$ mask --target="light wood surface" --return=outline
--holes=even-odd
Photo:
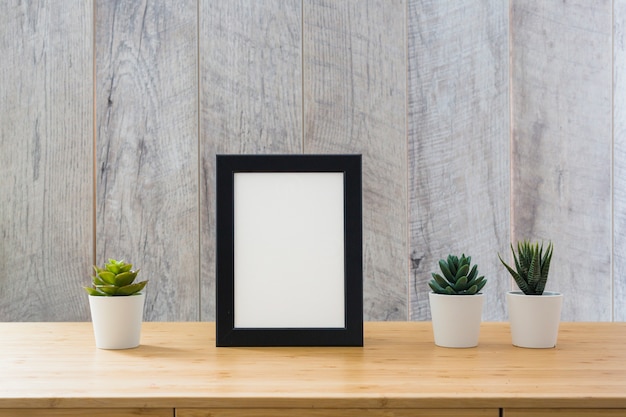
[[[174,410],[170,408],[146,408],[128,409],[102,408],[52,409],[19,408],[13,409],[4,409],[0,408],[0,417],[174,417]]]
[[[512,347],[507,323],[483,323],[479,347],[468,349],[448,349],[434,346],[430,322],[365,322],[365,347],[285,348],[215,348],[215,323],[145,323],[140,348],[112,351],[95,349],[90,322],[79,323],[0,323],[0,408],[90,408],[94,407],[135,408],[249,408],[382,409],[391,410],[413,408],[447,409],[546,408],[626,408],[626,323],[562,323],[557,348],[535,350]]]
[[[585,410],[577,409],[579,410],[561,409],[536,409],[525,408],[521,409],[510,409],[504,410],[502,417],[622,417],[626,415],[626,411],[617,409],[593,410]]]
[[[438,261],[450,254],[469,255],[487,280],[483,317],[487,320],[503,320],[506,316],[502,295],[512,288],[495,253],[507,249],[509,241],[509,155],[508,4],[499,0],[479,2],[470,0],[453,2],[431,1],[409,1],[408,6],[408,90],[409,189],[410,263],[410,320],[430,320],[428,297],[430,274],[439,270]]]
[[[500,412],[496,409],[476,409],[468,410],[458,409],[448,410],[426,409],[399,409],[391,410],[354,408],[356,409],[284,409],[269,408],[265,409],[235,409],[176,409],[176,417],[339,417],[337,416],[346,417],[498,417]]]

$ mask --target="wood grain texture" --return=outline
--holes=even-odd
[[[236,154],[255,153],[259,154],[282,153],[302,153],[302,125],[301,20],[302,10],[300,1],[272,0],[259,2],[221,0],[199,2],[200,146],[201,164],[200,168],[201,270],[201,320],[215,320],[215,154]]]
[[[114,409],[80,408],[76,409],[43,409],[26,408],[22,409],[0,409],[0,417],[83,417],[87,416],[96,417],[175,417],[174,409],[158,409],[146,408],[126,409],[128,408]]]
[[[197,122],[197,46],[196,3],[192,0],[180,0],[168,2],[138,2],[130,0],[116,2],[98,1],[96,5],[96,32],[97,166],[96,263],[101,264],[108,258],[122,258],[142,269],[141,276],[149,280],[144,318],[148,320],[195,320],[199,318],[198,167]]]
[[[614,286],[613,303],[613,319],[617,321],[626,321],[626,0],[616,0],[614,4],[613,14],[614,18],[613,47],[614,66],[613,71],[613,124],[613,161],[614,165],[613,170],[613,222],[614,226],[613,233],[613,281]]]
[[[504,292],[513,287],[495,253],[509,256],[508,242],[523,238],[553,240],[556,254],[549,288],[565,292],[564,320],[626,320],[626,59],[626,0],[559,1],[517,0],[506,2],[412,0],[282,1],[179,0],[164,2],[132,1],[9,1],[0,3],[0,175],[0,270],[13,272],[0,275],[0,321],[89,320],[88,303],[80,287],[88,283],[91,264],[114,256],[133,261],[150,283],[145,320],[215,320],[214,160],[217,153],[363,153],[364,169],[365,318],[372,320],[428,320],[427,283],[439,260],[450,252],[468,252],[489,280],[483,319],[506,320]],[[95,231],[93,223],[93,164],[96,168]]]
[[[411,409],[540,408],[609,408],[626,410],[626,323],[560,323],[558,347],[551,349],[523,349],[512,346],[508,323],[481,323],[480,344],[472,349],[451,349],[434,346],[431,323],[425,322],[365,322],[363,347],[219,348],[215,346],[215,323],[144,323],[140,347],[126,350],[101,350],[95,348],[90,322],[78,323],[0,323],[0,367],[0,408],[130,408],[279,409],[308,410],[313,416],[318,409],[345,409],[350,417],[355,409],[372,410],[374,416],[400,414]]]
[[[565,293],[562,320],[611,320],[612,293],[611,270],[612,255],[611,196],[612,110],[611,105],[612,19],[611,0],[590,1],[546,2],[538,0],[513,1],[511,26],[513,54],[512,65],[512,194],[513,242],[524,239],[553,241],[554,253],[547,289]]]
[[[470,255],[488,281],[483,291],[486,297],[482,317],[489,320],[505,320],[504,293],[510,288],[495,253],[507,250],[509,239],[509,212],[508,11],[506,2],[494,0],[485,2],[463,1],[451,2],[429,1],[409,1],[408,14],[408,109],[409,213],[411,276],[410,290],[411,300],[410,319],[425,320],[430,318],[428,296],[431,273],[439,270],[438,261],[449,254]]]
[[[0,115],[0,272],[0,321],[58,321],[88,319],[87,297],[81,287],[89,273],[92,250],[92,139],[93,135],[92,112],[92,2],[80,0],[68,1],[32,2],[5,1],[0,3]]]
[[[285,409],[270,408],[266,409],[176,409],[176,417],[295,417],[293,416],[302,417],[499,417],[499,409],[456,409],[448,410],[426,409],[406,409],[386,410],[357,408],[353,409]]]
[[[557,409],[539,409],[526,408],[522,409],[507,409],[503,410],[503,417],[623,417],[626,410],[614,409],[569,409],[565,408]]]
[[[364,271],[364,316],[366,320],[407,320],[407,288],[408,266],[407,262],[406,151],[405,103],[406,97],[404,34],[404,2],[400,0],[388,1],[336,1],[304,1],[304,38],[303,42],[304,82],[304,152],[309,153],[360,153],[363,157],[363,245]]]

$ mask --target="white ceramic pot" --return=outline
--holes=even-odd
[[[472,295],[447,295],[430,292],[429,297],[432,322],[435,344],[442,347],[459,348],[463,348],[474,347],[478,345],[483,303],[483,293]]]
[[[512,340],[512,344],[519,347],[532,348],[552,348],[556,346],[558,334],[563,296],[559,293],[551,292],[544,292],[542,296],[534,295],[526,295],[519,291],[512,291],[507,293],[507,300]]]
[[[137,347],[140,342],[141,327],[143,319],[143,312],[145,300],[145,293],[140,293],[136,295],[126,296],[93,296],[89,295],[89,300],[96,346],[101,349],[127,349]]]

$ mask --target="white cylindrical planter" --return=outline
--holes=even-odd
[[[563,296],[559,293],[551,292],[544,292],[543,295],[526,295],[519,291],[512,291],[507,293],[507,302],[508,306],[512,340],[512,344],[519,347],[532,348],[552,348],[556,346],[558,334]]]
[[[145,298],[144,292],[139,294],[128,296],[93,296],[89,295],[89,300],[96,346],[101,349],[127,349],[139,346]]]
[[[483,300],[483,293],[472,295],[447,295],[430,292],[429,297],[434,338],[435,344],[442,347],[459,348],[465,348],[474,347],[478,345],[482,312]]]

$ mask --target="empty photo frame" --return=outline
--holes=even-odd
[[[216,342],[217,346],[363,346],[363,325],[361,155],[217,155],[216,164]]]

